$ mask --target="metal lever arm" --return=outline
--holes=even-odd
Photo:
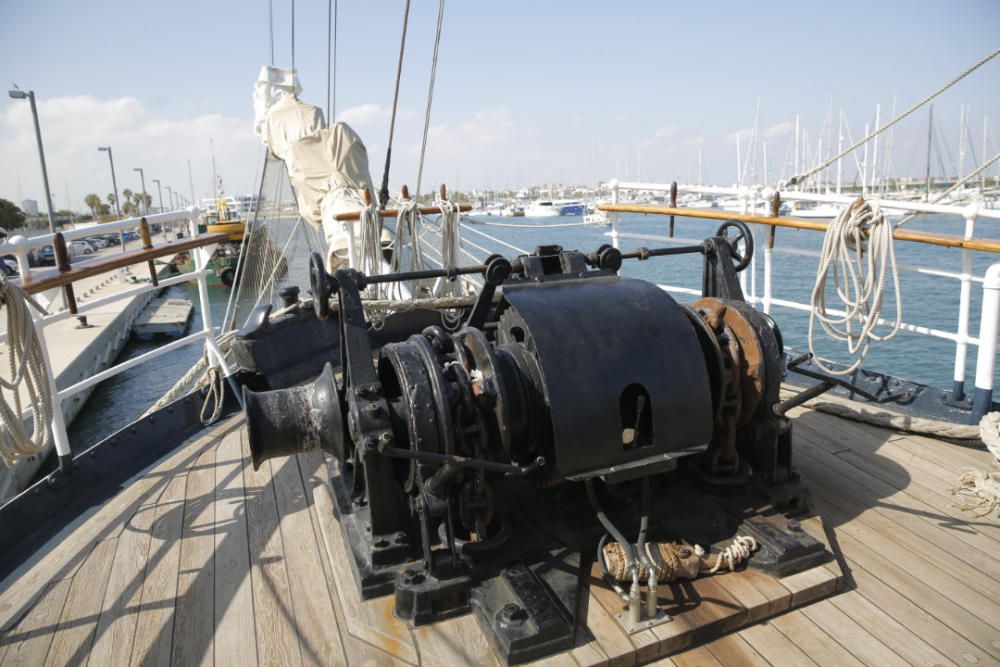
[[[838,386],[842,387],[876,404],[885,404],[908,398],[910,394],[906,392],[879,397],[843,379],[800,367],[813,357],[813,353],[806,353],[788,362],[787,368],[807,377],[819,380],[819,383],[774,406],[773,411],[777,416],[782,416],[792,409]]]

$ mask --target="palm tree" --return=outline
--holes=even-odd
[[[106,197],[108,204],[111,207],[115,207],[116,197],[113,193],[109,193]]]
[[[97,217],[99,208],[101,205],[101,201],[99,196],[95,194],[88,194],[85,198],[85,203],[90,209],[92,213],[92,216]]]

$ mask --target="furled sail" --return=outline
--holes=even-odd
[[[301,90],[294,71],[264,66],[258,78],[254,92],[255,130],[272,154],[285,163],[295,194],[298,210],[303,219],[322,230],[328,244],[327,269],[331,272],[347,262],[351,244],[359,242],[349,228],[350,222],[340,222],[335,219],[336,214],[360,211],[366,207],[364,191],[374,192],[369,170],[367,151],[359,135],[347,124],[339,122],[327,128],[322,109],[297,99]],[[387,232],[382,229],[383,240],[387,240]]]

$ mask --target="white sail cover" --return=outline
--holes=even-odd
[[[264,67],[255,86],[254,97],[256,129],[263,142],[275,156],[285,162],[296,197],[299,213],[306,221],[323,229],[330,250],[327,269],[333,271],[345,262],[350,254],[351,222],[337,222],[334,216],[340,213],[359,211],[365,207],[364,191],[374,192],[369,171],[367,151],[359,135],[345,123],[336,123],[327,129],[321,109],[296,98],[300,90],[293,71]]]

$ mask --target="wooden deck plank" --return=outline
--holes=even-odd
[[[320,584],[325,581],[321,552],[322,546],[315,535],[297,458],[291,457],[280,461],[272,461],[273,486],[276,498],[292,603],[298,631],[303,662],[307,664],[325,664],[344,655],[340,637],[334,630],[338,625],[328,587]]]
[[[264,461],[257,472],[248,464],[249,453],[245,432],[241,432],[241,452],[244,462],[244,479],[256,640],[259,662],[263,665],[297,665],[302,663],[301,653],[293,608],[275,495],[272,483],[271,461]]]
[[[825,629],[827,633],[842,645],[849,646],[851,651],[864,663],[884,667],[898,666],[905,667],[907,662],[873,635],[864,627],[835,606],[828,599],[802,609],[806,616]]]
[[[5,647],[2,658],[2,665],[38,665],[44,662],[53,640],[53,629],[58,623],[71,583],[70,579],[62,579],[52,583],[39,600],[5,640]]]
[[[147,505],[138,508],[119,537],[110,576],[97,626],[95,641],[91,651],[89,664],[101,667],[110,667],[129,664],[143,585],[150,540],[150,532],[155,514],[155,506]]]
[[[670,657],[670,660],[678,667],[723,667],[723,663],[720,662],[713,653],[703,646],[699,646]]]
[[[862,667],[863,663],[849,651],[799,610],[778,616],[768,622],[770,626],[778,631],[822,667]]]
[[[152,526],[146,573],[141,598],[141,607],[137,617],[134,643],[131,658],[131,664],[169,664],[171,655],[176,595],[187,476],[183,475],[172,479],[157,504]]]
[[[780,666],[816,665],[814,661],[796,645],[772,626],[770,622],[764,622],[744,629],[740,632],[740,636],[767,661],[773,665]]]
[[[334,523],[324,524],[323,540],[327,542],[337,586],[338,597],[346,616],[347,631],[355,637],[413,664],[418,663],[417,650],[407,625],[395,618],[392,611],[394,600],[392,596],[385,596],[362,601],[357,592],[350,564],[347,560],[346,549],[340,528]],[[333,513],[334,501],[328,488],[315,490],[314,496],[318,511]]]
[[[232,657],[222,646],[225,621],[215,627],[217,584],[223,592],[246,585],[249,592],[237,630],[258,648],[260,663],[294,664],[299,636],[321,642],[322,650],[303,640],[300,658],[305,662],[405,665],[387,652],[397,645],[364,641],[345,631],[354,620],[334,589],[344,574],[331,567],[326,534],[341,537],[326,488],[321,453],[297,457],[287,479],[278,478],[286,461],[274,461],[274,474],[247,468],[245,443],[232,461],[203,437],[191,441],[94,514],[0,596],[0,615],[8,624],[0,650],[0,664],[23,663],[21,655],[39,656],[52,664],[87,661],[88,646],[94,641],[90,664],[111,664],[166,653],[148,650],[162,634],[145,628],[163,628],[171,596],[154,595],[171,557],[177,558],[178,575],[172,662],[185,665]],[[852,425],[840,429],[840,418],[816,414],[799,430],[798,464],[811,481],[816,505],[834,529],[836,542],[852,572],[856,589],[734,633],[674,655],[663,664],[898,664],[991,664],[1000,661],[997,596],[1000,568],[990,530],[948,503],[942,483],[981,453],[950,457],[947,449],[927,451],[936,440],[912,442],[893,432]],[[623,605],[596,584],[579,606],[588,621],[575,650],[558,657],[567,664],[630,664],[654,659],[668,649],[682,625],[669,623],[629,639],[610,615]],[[398,639],[414,646],[406,661],[423,664],[497,664],[472,615],[415,630],[403,626]],[[743,611],[712,616],[711,603],[702,610],[708,624],[725,631],[733,617],[757,618],[780,611],[793,602],[793,591],[758,573],[744,572],[697,582],[699,595],[737,604]],[[243,531],[244,580],[216,581],[230,555],[224,534]],[[138,599],[131,588],[124,557],[146,538],[148,554],[139,559]],[[183,512],[170,513],[172,480],[188,475]],[[134,633],[110,651],[108,635],[125,636],[114,624],[131,616]],[[160,548],[169,525],[180,531],[175,553]],[[47,615],[51,620],[25,643],[27,622]],[[326,597],[328,612],[308,615],[303,608]],[[52,590],[64,598],[59,610],[49,611]],[[48,573],[37,569],[44,561],[54,566]],[[166,520],[173,515],[183,520],[179,527]],[[227,482],[217,488],[216,475]],[[229,481],[227,467],[237,471]]]
[[[704,645],[724,667],[767,667],[771,664],[763,658],[749,643],[737,634],[730,634]]]
[[[856,591],[851,591],[842,595],[836,596],[830,600],[831,604],[865,629],[876,639],[898,655],[906,662],[913,665],[934,665],[945,664],[951,661],[946,656],[876,606]]]
[[[895,543],[880,536],[877,531],[867,530],[861,522],[847,521],[842,514],[838,516],[843,522],[838,528],[838,535],[842,542],[846,539],[853,539],[867,551],[870,545],[881,546],[870,550],[888,555],[892,563],[886,563],[880,567],[898,569],[906,562],[905,571],[917,583],[917,590],[928,587],[945,594],[943,605],[945,609],[951,609],[957,605],[974,617],[986,611],[989,621],[1000,624],[1000,619],[994,619],[995,613],[990,613],[997,605],[966,585],[957,581],[944,571],[938,569],[928,564],[925,560],[915,557]],[[835,461],[828,461],[832,457],[824,456],[821,464],[836,472],[838,467]],[[833,515],[837,515],[838,509],[832,504],[824,510]],[[811,458],[816,452],[811,451],[802,453],[799,460]],[[983,625],[982,616],[974,622],[976,627]],[[995,568],[1000,566],[1000,561],[995,561]],[[961,591],[961,595],[955,595],[952,591]]]
[[[99,541],[90,552],[82,566],[75,574],[46,659],[46,665],[82,664],[89,653],[93,642],[98,619],[108,582],[117,545],[117,538]]]
[[[315,498],[318,489],[327,488],[329,473],[326,456],[317,450],[296,455],[310,510],[309,516],[313,526],[314,535],[321,554],[320,560],[326,577],[327,586],[326,590],[333,608],[337,624],[337,634],[342,651],[329,661],[336,664],[345,664],[348,655],[352,664],[360,664],[369,667],[402,667],[407,663],[385,652],[355,638],[348,632],[344,612],[340,605],[330,558],[328,552],[329,544],[323,537],[331,521],[336,524],[331,505],[329,512],[320,512]]]
[[[208,447],[202,453],[188,475],[176,604],[174,634],[172,644],[172,663],[179,665],[214,665],[214,614],[215,486],[215,447]]]
[[[981,579],[979,575],[985,575],[988,579],[979,581],[983,591],[1000,598],[1000,570],[996,558],[976,548],[970,548],[957,537],[954,533],[908,513],[897,512],[893,515],[884,512],[858,496],[864,497],[864,491],[858,492],[855,485],[845,480],[833,482],[824,478],[810,477],[812,496],[822,502],[826,514],[833,507],[843,512],[842,517],[851,517],[850,521],[858,521],[934,563],[970,580]]]
[[[922,607],[906,597],[907,590],[894,587],[883,582],[862,568],[849,561],[852,566],[852,574],[857,586],[856,591],[867,600],[929,643],[955,663],[988,664],[997,660],[975,644]]]
[[[226,662],[243,667],[251,667],[257,664],[256,642],[243,479],[243,460],[239,430],[227,434],[217,449],[215,494],[215,586],[214,597],[215,627],[215,662]]]
[[[872,506],[895,522],[905,524],[910,520],[919,519],[948,532],[971,548],[977,549],[990,556],[995,553],[996,547],[994,542],[977,531],[973,525],[979,521],[970,514],[958,517],[945,513],[941,505],[929,505],[909,495],[906,489],[898,489],[838,456],[833,456],[807,445],[799,448],[797,455],[798,465],[809,479],[826,480],[828,484],[841,485],[852,495],[868,505]]]

